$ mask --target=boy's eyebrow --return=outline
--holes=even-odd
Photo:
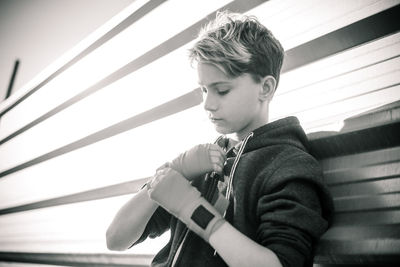
[[[202,84],[199,80],[198,84],[201,86],[214,87],[218,85],[230,84],[230,82],[228,81],[219,81],[211,83],[207,85]]]

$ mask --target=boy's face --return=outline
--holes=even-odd
[[[198,73],[199,83],[203,92],[203,100],[204,109],[206,110],[211,121],[214,124],[216,131],[222,134],[236,134],[238,139],[242,139],[250,132],[266,123],[267,115],[265,112],[265,101],[261,101],[259,97],[262,87],[262,83],[256,83],[248,73],[235,78],[231,78],[214,65],[207,63],[199,63],[197,69]]]

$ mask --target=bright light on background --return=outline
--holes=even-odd
[[[0,209],[30,203],[151,176],[156,168],[179,153],[198,143],[212,142],[217,136],[200,105],[69,152],[10,174],[0,180]],[[307,132],[337,130],[341,128],[345,118],[369,109],[400,99],[398,81],[399,74],[400,34],[395,34],[307,65],[283,74],[275,99],[271,104],[271,120],[291,115],[297,115]],[[0,172],[8,169],[60,148],[192,91],[197,87],[196,72],[189,65],[186,54],[190,43],[106,86],[59,112],[0,146]],[[206,16],[229,1],[188,1],[180,0],[166,2],[81,60],[4,115],[1,122],[0,140],[80,93],[103,78]],[[115,213],[130,196],[124,196],[5,215],[0,216],[0,250],[59,252],[107,252],[104,238],[105,230]],[[396,1],[327,1],[283,1],[271,0],[248,12],[259,17],[282,42],[286,49],[294,47],[396,4]],[[168,239],[168,233],[160,239],[147,242],[129,251],[137,253],[155,253]],[[147,1],[137,1],[119,16],[125,17]],[[111,25],[122,20],[115,17]],[[81,42],[85,46],[91,42]]]

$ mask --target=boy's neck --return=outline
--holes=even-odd
[[[252,127],[249,127],[246,131],[240,132],[235,132],[231,134],[228,136],[229,138],[235,140],[233,141],[239,142],[243,140],[248,134],[258,128],[263,126],[269,122],[268,117],[269,116],[265,116],[260,118],[252,124]]]

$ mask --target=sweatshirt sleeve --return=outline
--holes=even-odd
[[[151,238],[155,238],[161,235],[166,231],[169,229],[169,224],[171,219],[171,215],[164,209],[162,207],[158,207],[148,222],[144,231],[140,238],[134,243],[131,247],[142,242],[149,237]]]
[[[313,245],[326,230],[328,225],[326,220],[322,216],[322,207],[319,192],[321,184],[322,174],[319,168],[318,163],[306,157],[293,157],[282,162],[284,163],[263,184],[257,206],[257,216],[260,221],[257,231],[257,238],[259,243],[275,252],[284,267],[294,267],[303,266],[312,260]]]

